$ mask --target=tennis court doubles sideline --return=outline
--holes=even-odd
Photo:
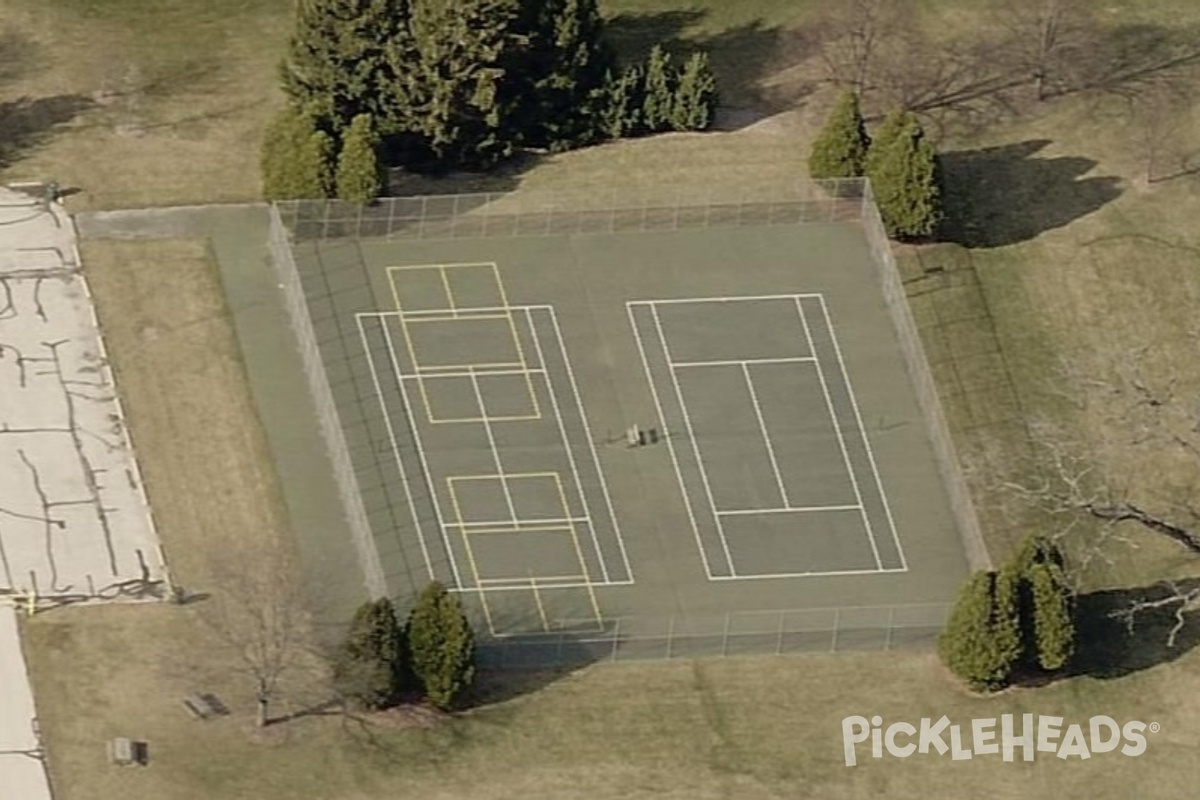
[[[903,572],[908,568],[823,296],[817,294],[628,301],[626,306],[708,579],[727,580]]]

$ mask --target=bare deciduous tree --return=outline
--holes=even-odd
[[[213,558],[214,590],[211,597],[203,602],[198,612],[217,646],[224,651],[229,669],[251,680],[257,707],[257,724],[262,728],[270,722],[270,705],[279,696],[284,676],[311,661],[310,627],[299,580],[299,573],[291,559],[280,550],[264,544],[260,546],[244,545]]]
[[[1006,50],[1017,68],[1026,74],[1033,84],[1038,100],[1044,100],[1050,93],[1050,86],[1066,82],[1070,69],[1070,62],[1086,45],[1093,27],[1088,0],[1008,0],[997,5],[994,13],[997,26],[1007,34]]]
[[[1132,125],[1144,167],[1146,184],[1152,184],[1191,173],[1186,147],[1197,142],[1189,142],[1185,122],[1195,98],[1195,75],[1188,81],[1164,79],[1152,81],[1137,92],[1127,95]]]
[[[862,95],[872,86],[878,54],[884,44],[910,28],[915,16],[915,8],[911,0],[842,0],[831,5],[825,16],[820,55],[828,80]]]

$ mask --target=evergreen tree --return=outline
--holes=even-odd
[[[925,137],[917,117],[910,112],[896,111],[885,119],[873,141],[866,160],[866,172],[871,181],[877,205],[889,236],[902,239],[926,237],[934,232],[941,217],[936,155]]]
[[[261,153],[264,198],[268,200],[303,199],[328,197],[330,192],[330,159],[332,152],[332,140],[322,131],[317,131],[309,117],[293,109],[284,109],[268,126],[264,136]]]
[[[811,177],[817,179],[861,177],[864,173],[865,163],[870,143],[856,93],[847,91],[842,94],[820,133],[814,141],[809,158],[809,169]]]
[[[390,600],[384,599],[365,603],[357,610],[336,662],[336,679],[343,692],[371,709],[380,709],[392,706],[398,700],[403,687],[404,636]]]
[[[646,62],[644,70],[644,82],[641,124],[648,133],[655,133],[670,129],[675,89],[675,74],[671,67],[670,57],[660,45],[654,45]]]
[[[1034,622],[1038,663],[1045,669],[1053,671],[1059,669],[1065,665],[1073,653],[1075,635],[1071,595],[1054,568],[1046,563],[1034,564],[1028,575],[1034,607]]]
[[[364,204],[371,202],[380,195],[383,182],[383,176],[377,156],[378,139],[373,127],[373,120],[369,115],[363,114],[356,117],[344,134],[342,148],[338,162],[336,181],[338,198]]]
[[[606,75],[614,68],[615,60],[603,37],[603,22],[595,0],[526,0],[525,7],[530,29],[526,63],[521,70],[522,79],[527,81],[523,111],[528,143],[557,150],[594,142],[602,137],[600,116],[605,112],[602,102]]]
[[[640,87],[641,81],[640,69],[633,67],[615,74],[611,71],[606,73],[603,85],[599,90],[597,128],[601,139],[617,139],[636,133],[640,125],[641,109]]]
[[[1015,635],[1016,627],[1012,615],[1011,601],[1007,601],[1000,595],[1011,594],[994,572],[976,572],[963,587],[945,628],[939,638],[939,654],[949,669],[976,689],[994,690],[1005,686],[1019,652],[1019,641]]]
[[[712,73],[707,54],[699,51],[693,53],[685,63],[677,78],[672,107],[671,126],[678,131],[699,131],[707,129],[714,119],[717,103],[716,77]]]
[[[474,635],[458,597],[450,593],[440,583],[432,582],[421,594],[410,616],[407,628],[408,645],[412,669],[430,702],[442,709],[452,708],[474,679]]]
[[[513,0],[412,0],[410,25],[411,41],[405,40],[388,49],[393,72],[400,77],[399,86],[390,90],[389,114],[433,163],[442,168],[487,169],[512,153],[520,137],[515,115],[519,108],[513,83],[521,77],[510,72],[520,55],[520,40],[512,33],[517,9]]]
[[[387,49],[403,32],[408,13],[408,0],[298,0],[295,30],[290,42],[288,54],[280,68],[284,90],[299,109],[313,118],[321,129],[337,136],[359,114],[370,113],[380,120],[386,119],[383,100],[393,79],[386,53]]]

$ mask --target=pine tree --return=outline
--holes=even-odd
[[[487,169],[512,153],[520,138],[515,116],[519,108],[513,84],[520,77],[509,73],[519,55],[519,39],[512,33],[517,9],[513,0],[412,0],[410,27],[412,42],[390,48],[392,69],[404,79],[402,92],[393,90],[390,105],[394,117],[402,121],[398,127],[413,135],[420,148],[440,168]]]
[[[358,114],[369,113],[382,121],[386,119],[384,100],[393,78],[386,54],[388,47],[401,33],[408,14],[408,0],[298,0],[295,30],[290,42],[288,55],[281,66],[282,87],[297,107],[314,119],[320,128],[337,136]]]
[[[685,63],[676,80],[671,115],[671,126],[676,131],[702,131],[710,126],[714,118],[717,104],[717,93],[716,80],[711,70],[707,54],[701,51],[693,52]]]
[[[1010,602],[1004,599],[1008,587],[998,584],[996,572],[976,572],[963,587],[938,644],[940,656],[947,667],[974,688],[982,690],[993,690],[1003,687],[1008,679],[1019,650]]]
[[[1034,606],[1034,622],[1038,663],[1046,670],[1057,670],[1065,665],[1073,653],[1075,635],[1071,595],[1054,568],[1046,563],[1037,563],[1031,568],[1028,575]]]
[[[675,75],[671,66],[670,57],[660,45],[654,45],[646,62],[644,70],[644,92],[642,106],[642,125],[647,132],[655,133],[670,129],[675,89]]]
[[[866,159],[866,173],[870,179],[878,207],[889,236],[902,239],[926,237],[935,231],[941,216],[936,156],[915,115],[909,112],[897,111],[887,117],[876,134]]]
[[[527,55],[520,77],[528,84],[523,88],[526,141],[558,151],[602,139],[600,116],[605,112],[601,102],[606,75],[614,68],[615,59],[603,36],[603,23],[596,0],[525,0],[526,27],[530,28]]]
[[[364,114],[356,117],[344,134],[342,148],[338,162],[336,181],[338,198],[364,204],[371,202],[380,194],[383,183],[383,176],[377,156],[378,138],[374,130],[372,117]]]
[[[332,151],[332,140],[322,131],[317,131],[309,117],[293,109],[285,109],[269,124],[265,133],[261,153],[264,198],[270,200],[324,198],[330,195],[330,159]]]
[[[372,710],[386,708],[398,701],[403,687],[404,636],[390,600],[383,598],[376,601],[364,603],[356,612],[336,663],[336,679],[343,692]]]
[[[598,90],[596,126],[601,139],[615,140],[637,132],[640,121],[641,102],[639,93],[640,73],[636,68],[630,68],[617,73],[607,72],[602,86]]]
[[[809,158],[809,169],[811,177],[818,179],[861,177],[864,173],[865,163],[870,146],[870,141],[860,109],[858,95],[849,91],[842,94],[813,145]]]
[[[421,594],[406,626],[411,666],[429,701],[439,708],[448,709],[454,707],[474,679],[474,635],[458,597],[450,593],[440,583],[432,582]]]

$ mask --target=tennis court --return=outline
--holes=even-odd
[[[552,659],[562,658],[566,633],[583,642],[623,640],[637,631],[695,638],[698,650],[727,652],[733,635],[751,651],[808,647],[840,624],[839,646],[888,646],[899,639],[883,624],[911,616],[926,634],[968,569],[958,528],[862,229],[854,221],[790,224],[775,210],[725,225],[708,213],[705,228],[556,234],[551,223],[529,236],[516,223],[503,235],[425,230],[417,237],[293,235],[287,244],[311,338],[305,371],[313,395],[328,394],[320,424],[348,521],[345,533],[296,525],[312,554],[354,547],[362,572],[329,578],[383,589],[404,608],[431,578],[459,593],[485,641],[500,644],[555,634]],[[285,490],[300,500],[313,489],[313,470],[292,482],[281,464]]]

